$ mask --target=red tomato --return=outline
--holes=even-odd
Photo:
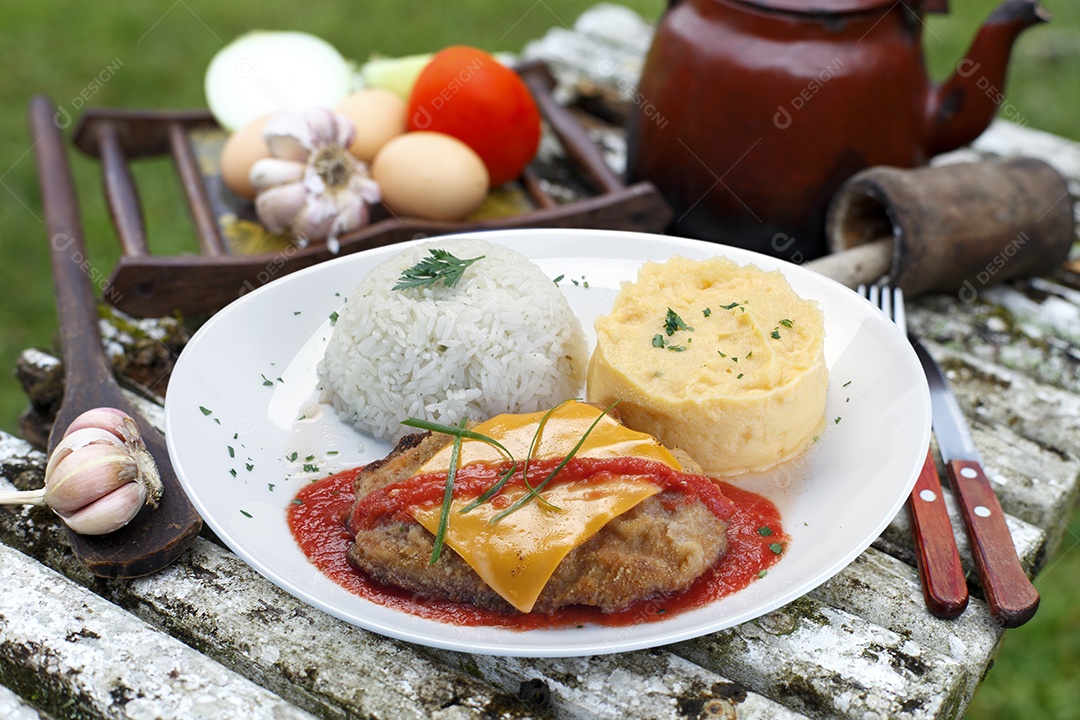
[[[484,51],[464,46],[452,46],[438,52],[419,75],[411,93],[408,106],[408,129],[440,132],[457,138],[473,149],[485,163],[492,187],[517,178],[536,153],[541,133],[540,116],[529,90],[517,74]]]

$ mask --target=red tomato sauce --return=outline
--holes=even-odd
[[[446,476],[420,476],[369,494],[354,512],[354,482],[359,469],[348,470],[301,488],[289,509],[288,522],[294,538],[309,560],[334,582],[371,602],[428,619],[459,625],[530,629],[574,626],[589,623],[611,626],[624,626],[664,619],[674,614],[703,606],[748,586],[781,558],[789,538],[783,531],[778,511],[770,500],[725,482],[715,482],[705,477],[661,470],[666,466],[638,459],[626,458],[599,460],[583,458],[570,461],[557,478],[561,482],[622,470],[621,474],[641,474],[644,469],[660,484],[701,498],[710,510],[728,522],[728,550],[721,560],[683,592],[642,600],[619,612],[604,614],[597,608],[578,606],[564,608],[547,615],[496,612],[449,601],[415,595],[409,591],[376,583],[348,562],[346,554],[354,538],[347,525],[359,527],[388,514],[401,513],[413,503],[437,502],[442,496]],[[493,470],[472,470],[472,465],[459,471],[454,493],[473,498],[492,484]],[[548,476],[539,461],[530,466],[531,483]],[[520,482],[520,474],[509,481]]]

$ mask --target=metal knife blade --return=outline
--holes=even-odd
[[[933,429],[945,466],[947,475],[959,502],[977,572],[993,619],[1001,626],[1010,628],[1025,624],[1035,613],[1039,604],[1039,595],[1031,583],[1018,558],[1002,509],[986,476],[963,414],[941,368],[917,339],[910,339],[926,375],[931,396]]]
[[[926,376],[932,400],[932,426],[943,460],[968,460],[982,465],[981,457],[970,434],[965,417],[940,367],[920,342],[913,338],[912,343]]]

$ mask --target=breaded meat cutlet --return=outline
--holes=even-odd
[[[682,590],[718,561],[727,550],[726,525],[698,499],[665,489],[609,522],[586,542],[571,551],[559,564],[534,605],[532,612],[549,613],[569,605],[596,606],[604,612],[616,612],[638,601]],[[435,537],[417,522],[387,516],[372,527],[357,529],[354,544],[348,552],[350,562],[378,582],[402,588],[423,597],[444,599],[512,613],[517,611],[483,581],[463,559],[447,546],[436,564],[429,563]],[[386,485],[406,480],[452,440],[446,435],[423,433],[405,436],[387,457],[369,464],[358,476],[355,483],[357,501]]]

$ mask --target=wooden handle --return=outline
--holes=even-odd
[[[60,323],[60,336],[65,367],[85,368],[88,375],[102,376],[112,373],[101,347],[96,301],[91,277],[104,277],[86,255],[77,197],[60,130],[53,122],[54,107],[48,99],[36,96],[31,104],[30,123],[35,142],[35,149],[45,224],[49,244],[58,316],[69,321]]]
[[[203,254],[212,257],[226,254],[226,245],[219,231],[216,218],[213,212],[188,135],[188,128],[179,121],[169,124],[169,132],[171,151],[196,229],[197,237]]]
[[[911,520],[916,556],[926,605],[932,614],[938,617],[949,619],[959,616],[968,604],[969,594],[951,523],[942,495],[942,488],[933,456],[928,449],[924,465],[910,497],[908,507]]]
[[[1018,557],[999,502],[979,463],[965,460],[954,460],[946,463],[947,474],[959,500],[978,574],[994,621],[1005,628],[1018,627],[1031,619],[1037,610],[1040,598],[1022,566]]]
[[[65,391],[48,444],[51,451],[75,416],[94,407],[109,406],[122,410],[135,420],[147,447],[156,462],[165,491],[156,509],[143,508],[127,526],[107,535],[79,535],[67,528],[67,537],[73,552],[96,576],[126,579],[147,574],[167,566],[189,546],[201,530],[201,519],[189,501],[171,465],[163,436],[125,399],[104,353],[99,332],[94,279],[101,277],[87,257],[75,191],[61,132],[53,122],[54,107],[46,97],[35,97],[31,103],[30,120],[35,146],[46,228],[49,238],[65,371]]]
[[[105,193],[108,207],[124,253],[130,256],[143,256],[149,253],[146,236],[145,224],[137,190],[124,154],[116,128],[111,122],[104,122],[99,125],[98,136]]]
[[[870,284],[889,273],[892,265],[893,253],[893,238],[881,238],[867,243],[841,250],[807,262],[805,266],[850,288],[854,288],[861,284]]]

